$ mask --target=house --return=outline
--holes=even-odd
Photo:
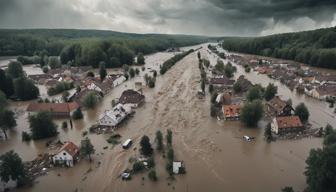
[[[112,86],[115,87],[121,84],[125,81],[126,81],[126,77],[122,74],[110,74],[109,76],[108,74],[107,80],[112,82]]]
[[[287,104],[289,103],[281,99],[280,98],[279,96],[275,96],[275,97],[271,99],[271,100],[267,102],[267,110],[271,116],[287,116],[292,115],[292,111],[294,111],[294,110],[291,105]]]
[[[137,107],[142,104],[145,100],[145,96],[140,93],[140,92],[130,89],[124,91],[119,99],[119,103],[124,104],[128,104],[133,107]]]
[[[27,108],[29,115],[32,114],[43,111],[50,112],[53,117],[70,117],[75,110],[79,107],[79,104],[76,102],[72,102],[70,103],[30,103]]]
[[[217,95],[216,100],[217,103],[221,103],[227,105],[231,104],[232,97],[232,93],[230,92],[223,92],[225,93],[219,94]]]
[[[173,173],[176,174],[181,174],[185,173],[185,168],[184,170],[183,162],[179,161],[173,161]]]
[[[118,103],[112,110],[108,110],[99,116],[98,124],[102,126],[115,127],[125,119],[128,115],[132,113],[132,111],[131,106],[127,105],[125,105]]]
[[[81,105],[82,101],[85,96],[91,92],[95,93],[95,94],[99,100],[100,99],[104,96],[103,95],[102,92],[100,92],[92,90],[87,89],[83,89],[79,92],[77,92],[70,97],[69,97],[68,101],[76,102]]]
[[[52,158],[54,164],[59,165],[64,165],[69,167],[73,167],[74,163],[76,163],[79,159],[79,151],[80,151],[78,146],[71,142],[66,142],[56,153]]]
[[[271,129],[274,133],[279,134],[284,134],[288,133],[297,132],[304,130],[304,127],[299,117],[297,116],[283,116],[279,117],[274,117],[272,122],[271,125]]]
[[[323,100],[329,97],[331,97],[336,98],[336,84],[324,84],[320,86],[311,90],[311,96],[318,99]]]
[[[230,105],[223,105],[222,109],[223,111],[224,116],[224,120],[239,120],[240,118],[240,111],[241,105],[239,104],[232,104]]]
[[[336,75],[318,75],[320,76],[316,76],[314,79],[314,82],[317,83],[319,83],[321,85],[328,83],[329,84],[336,84]]]
[[[232,88],[235,81],[228,78],[229,77],[223,76],[219,76],[221,77],[214,77],[210,79],[210,84],[216,87],[228,88]]]

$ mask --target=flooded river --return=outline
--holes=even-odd
[[[125,151],[119,146],[113,147],[105,141],[108,135],[100,135],[90,134],[89,136],[96,149],[96,153],[91,164],[85,159],[73,168],[52,170],[45,176],[38,178],[38,182],[31,188],[20,189],[19,191],[53,191],[53,189],[60,191],[112,191],[191,191],[195,192],[212,191],[249,191],[253,192],[268,191],[279,191],[283,187],[289,185],[300,191],[306,187],[304,174],[305,160],[311,148],[321,147],[321,139],[309,138],[299,140],[277,141],[269,144],[263,140],[263,128],[250,129],[238,122],[224,122],[210,117],[210,94],[203,100],[199,100],[196,95],[200,87],[200,75],[196,53],[192,53],[173,66],[166,74],[157,78],[156,87],[152,89],[145,88],[146,103],[136,110],[136,115],[116,131],[122,135],[122,140],[129,138],[134,139],[133,149]],[[159,181],[155,183],[149,181],[146,174],[135,175],[131,181],[125,182],[117,177],[125,168],[129,167],[128,159],[138,153],[139,143],[141,137],[146,133],[154,143],[155,131],[160,130],[165,134],[167,129],[171,129],[173,133],[173,146],[177,160],[185,161],[187,175],[177,175],[175,181],[166,180],[168,176],[165,170],[165,159],[160,155],[155,155],[157,173]],[[143,73],[149,73],[150,68],[158,68],[161,63],[171,57],[173,53],[156,53],[146,57],[146,71],[112,90],[94,110],[86,111],[84,120],[74,121],[74,128],[65,130],[59,128],[60,133],[58,137],[63,141],[70,140],[79,145],[83,133],[91,124],[95,123],[98,117],[103,111],[111,108],[111,100],[119,97],[123,90],[134,87],[134,82],[143,81]],[[291,98],[294,105],[304,102],[310,110],[313,126],[324,126],[329,123],[336,127],[335,117],[327,104],[292,92],[286,87],[263,75],[258,75],[253,72],[246,74],[242,68],[237,65],[238,70],[236,77],[243,74],[254,83],[265,85],[273,81],[278,87],[278,92],[284,99]],[[19,153],[24,160],[31,160],[38,154],[46,150],[45,144],[47,140],[25,143],[21,142],[21,132],[29,129],[25,110],[27,103],[21,102],[11,103],[11,107],[18,113],[18,125],[15,131],[9,134],[9,140],[0,142],[0,148],[1,154],[12,149]],[[216,62],[217,57],[207,52],[205,44],[201,51],[202,57],[208,57],[211,62]],[[256,136],[256,140],[252,142],[245,142],[240,138],[244,135]],[[65,120],[55,120],[58,125]],[[104,151],[103,146],[110,146]]]

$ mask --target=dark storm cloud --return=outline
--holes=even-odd
[[[329,27],[336,24],[336,0],[0,0],[0,28],[88,28],[107,29],[121,31],[147,33],[177,33],[211,35],[262,35],[282,32],[286,32],[313,29],[323,27]]]

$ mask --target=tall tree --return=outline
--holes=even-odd
[[[103,82],[107,75],[106,67],[105,62],[101,61],[99,65],[99,72],[101,81]]]
[[[85,139],[81,141],[80,153],[85,156],[88,156],[89,158],[90,163],[92,161],[91,157],[92,153],[93,155],[95,151],[94,147],[91,142],[89,138],[87,136]]]
[[[145,64],[145,59],[143,54],[141,53],[139,53],[137,57],[137,63],[141,65]]]
[[[172,146],[172,131],[169,129],[167,129],[167,133],[166,138],[167,146]]]
[[[2,109],[8,104],[7,99],[5,94],[0,90],[0,108]]]
[[[8,138],[7,135],[7,130],[13,129],[17,124],[14,116],[14,112],[13,112],[9,110],[5,109],[0,111],[0,127],[2,130],[4,134],[6,139]]]
[[[21,158],[20,158],[18,154],[13,151],[10,151],[0,156],[0,174],[1,180],[7,183],[7,182],[11,180],[18,181],[26,176],[26,172]]]
[[[21,100],[28,100],[35,99],[37,98],[39,94],[39,90],[37,86],[35,86],[32,80],[28,79],[25,77],[20,77],[14,80],[14,87],[15,95]]]
[[[162,151],[163,149],[163,136],[161,131],[159,129],[156,133],[156,139],[157,145],[156,149],[159,151]]]
[[[151,145],[150,140],[148,136],[144,135],[141,139],[140,144],[141,148],[140,149],[141,154],[145,155],[146,156],[151,156],[153,152],[153,149]]]
[[[277,93],[277,86],[273,85],[275,84],[269,83],[267,87],[266,88],[264,96],[266,101],[268,101],[272,99]]]
[[[38,113],[29,117],[30,128],[32,133],[32,138],[36,140],[55,136],[58,132],[57,131],[57,127],[52,120],[51,115],[47,112],[38,112]]]
[[[84,96],[83,101],[83,106],[89,109],[93,109],[96,105],[98,102],[98,97],[95,92],[94,93],[93,91],[88,93]]]
[[[262,85],[256,85],[252,87],[248,90],[246,97],[249,102],[256,100],[261,100],[263,97],[263,93],[264,91],[262,87],[260,86]]]
[[[9,63],[8,66],[7,70],[7,74],[13,78],[16,78],[24,76],[24,73],[21,62],[13,61]]]
[[[262,117],[264,112],[262,102],[259,100],[254,100],[254,101],[246,103],[245,104],[242,108],[240,118],[243,123],[250,127],[256,126],[258,122]]]
[[[307,107],[306,107],[304,103],[300,103],[297,107],[296,105],[295,111],[295,115],[299,116],[300,120],[304,123],[306,123],[308,121],[310,114]]]

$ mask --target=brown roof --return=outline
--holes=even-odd
[[[223,112],[225,117],[230,117],[239,116],[240,114],[240,110],[241,106],[238,104],[234,104],[230,105],[223,105]]]
[[[317,76],[315,79],[321,82],[324,81],[332,81],[336,82],[336,75],[328,75],[324,76]]]
[[[131,89],[127,89],[129,90],[125,90],[122,94],[119,100],[120,103],[124,104],[129,103],[134,103],[132,104],[138,103],[136,104],[143,102],[145,98],[145,96],[136,91],[135,91]]]
[[[318,87],[316,90],[321,96],[328,95],[332,95],[336,96],[336,85],[332,84],[325,84],[323,85]]]
[[[303,125],[299,117],[297,116],[283,116],[281,117],[276,117],[276,119],[278,126],[279,129],[286,128],[292,128],[303,127]]]
[[[210,80],[210,84],[216,84],[229,85],[233,85],[235,81],[230,79],[225,76],[221,77],[211,78]]]
[[[275,97],[271,99],[268,103],[270,107],[271,107],[278,112],[282,111],[287,104],[287,102],[280,99],[279,96],[275,96]]]
[[[30,103],[27,109],[27,111],[32,112],[46,111],[51,112],[68,113],[78,108],[79,106],[77,102],[72,102],[70,103]]]
[[[72,142],[66,142],[58,151],[57,153],[59,153],[63,151],[64,150],[69,154],[74,157],[79,151],[79,147]]]

